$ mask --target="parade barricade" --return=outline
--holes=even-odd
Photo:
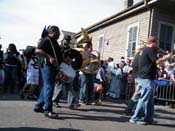
[[[154,81],[156,85],[155,94],[155,99],[160,100],[162,100],[168,102],[175,102],[175,83],[174,81],[164,80],[156,80]]]

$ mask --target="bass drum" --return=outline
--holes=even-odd
[[[65,52],[63,56],[63,59],[67,57],[68,55],[70,59],[71,57],[72,61],[71,64],[73,69],[75,70],[79,70],[81,68],[85,67],[89,64],[90,60],[89,55],[87,51],[83,51],[85,50],[82,48],[72,48],[74,49],[70,49]]]
[[[60,80],[65,83],[68,83],[72,82],[75,77],[76,74],[74,69],[73,69],[71,65],[65,64],[67,63],[62,62],[60,65],[60,69],[58,73],[58,76],[59,80]]]
[[[72,48],[74,49],[70,49],[65,52],[63,56],[63,59],[68,57],[72,59],[71,65],[74,70],[79,70],[87,74],[94,74],[98,71],[99,65],[99,57],[100,59],[98,51],[93,50],[90,54],[82,48]]]

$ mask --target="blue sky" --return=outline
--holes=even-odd
[[[115,14],[120,11],[124,9],[124,0],[0,0],[0,38],[1,36],[0,42],[4,50],[6,49],[9,43],[15,43],[18,49],[26,48],[26,45],[37,45],[37,41],[39,40],[40,36],[42,30],[45,25],[55,25],[59,26],[63,30],[68,30],[66,31],[76,32],[80,31],[81,27],[85,28],[105,18]],[[142,0],[134,0],[134,4],[135,3]]]

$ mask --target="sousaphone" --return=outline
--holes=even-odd
[[[68,57],[72,59],[72,60],[71,64],[74,70],[79,70],[87,74],[94,74],[98,71],[99,65],[99,59],[100,57],[98,51],[93,50],[90,52],[85,49],[86,45],[92,45],[92,39],[85,30],[86,29],[81,28],[81,36],[77,39],[76,44],[77,44],[77,48],[73,48],[65,52],[64,56],[63,54],[63,58],[64,58]]]

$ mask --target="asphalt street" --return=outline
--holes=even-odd
[[[124,112],[126,105],[124,101],[118,100],[111,100],[103,101],[101,105],[83,105],[78,108],[74,110],[69,109],[65,101],[66,100],[62,100],[60,104],[61,104],[62,108],[54,108],[55,112],[59,113],[58,119],[50,119],[46,117],[41,113],[34,113],[33,108],[36,101],[24,100],[20,100],[18,95],[12,95],[9,94],[5,95],[0,95],[0,131],[175,131],[175,109],[167,106],[157,105],[155,107],[155,125],[138,125],[129,123],[130,116],[125,115]]]

